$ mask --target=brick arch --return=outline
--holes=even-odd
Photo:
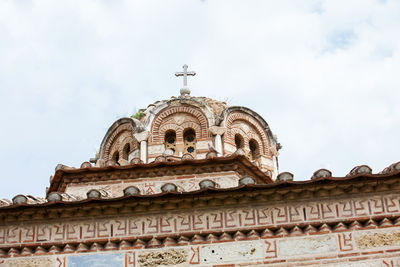
[[[198,140],[204,139],[209,137],[207,116],[206,118],[205,114],[199,109],[191,106],[175,106],[171,107],[167,107],[158,113],[153,121],[151,129],[151,143],[162,143],[164,138],[160,130],[163,121],[168,117],[178,113],[188,114],[192,116],[198,120],[200,129],[199,133],[196,132],[196,136],[198,133]],[[179,126],[177,129],[178,130]]]
[[[170,131],[174,131],[177,135],[177,132],[179,128],[179,126],[175,124],[171,123],[167,123],[169,124],[162,125],[160,128],[159,132],[160,136],[164,137],[163,138],[163,142],[164,140],[164,139],[166,132]]]
[[[247,147],[249,144],[250,140],[254,139],[258,144],[258,145],[261,149],[263,147],[262,144],[263,143],[259,136],[256,134],[252,133],[248,133],[247,138],[248,138],[247,143]]]
[[[116,127],[106,138],[102,148],[100,157],[107,160],[111,158],[113,154],[117,151],[121,154],[123,148],[126,143],[129,143],[132,151],[138,149],[139,145],[133,134],[134,130],[132,123],[123,123]],[[123,141],[120,145],[118,142],[118,139],[123,135]]]
[[[248,151],[249,158],[253,161],[258,159],[258,157],[262,155],[261,149],[262,147],[260,141],[259,143],[259,139],[256,139],[252,137],[248,139],[250,140],[249,141],[247,145],[249,153]],[[255,150],[253,155],[253,153],[250,146],[250,142],[255,142],[256,146],[256,152]]]
[[[227,136],[224,142],[226,142],[234,146],[236,146],[235,142],[235,138],[236,134],[239,134],[243,139],[244,143],[244,147],[245,149],[249,149],[249,143],[251,139],[254,139],[258,144],[261,149],[263,147],[262,143],[263,143],[258,134],[251,131],[250,132],[246,132],[242,129],[239,127],[234,125],[234,126],[227,130]]]
[[[163,139],[163,143],[166,132],[171,130],[175,132],[177,141],[183,142],[183,133],[186,129],[191,128],[195,131],[196,137],[196,138],[200,137],[201,133],[201,127],[198,123],[190,121],[184,123],[180,125],[169,123],[160,126],[159,134]]]
[[[235,121],[239,121],[241,120],[245,122],[251,126],[256,130],[258,136],[261,141],[262,147],[262,151],[264,155],[269,155],[270,153],[269,149],[270,145],[269,140],[265,131],[258,121],[256,119],[249,115],[245,113],[238,111],[233,111],[227,115],[226,122],[226,127],[227,129],[231,129]],[[229,134],[231,131],[226,132],[228,133],[226,140],[229,143],[234,143],[234,135]],[[249,138],[248,136],[247,139]]]
[[[226,138],[224,141],[231,144],[231,145],[236,146],[235,139],[236,134],[239,134],[243,139],[244,145],[245,147],[248,142],[248,139],[246,133],[241,129],[237,127],[232,127],[234,128],[228,128],[227,132],[227,136],[231,136],[233,138]]]
[[[201,126],[199,124],[189,121],[191,122],[186,122],[182,124],[178,132],[179,132],[179,134],[183,139],[183,132],[188,129],[190,128],[194,130],[196,135],[196,139],[201,137]]]

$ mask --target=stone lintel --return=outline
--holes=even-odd
[[[209,129],[212,134],[215,135],[221,135],[221,136],[225,133],[227,129],[226,127],[213,126],[212,125]]]
[[[134,136],[139,143],[143,141],[147,141],[149,137],[150,133],[149,135],[149,131],[145,130],[147,131],[144,131],[139,133],[135,133]]]

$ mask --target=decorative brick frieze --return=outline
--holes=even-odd
[[[168,214],[160,211],[164,208],[154,201],[151,205],[137,205],[133,208],[126,210],[127,214],[122,216],[123,206],[116,205],[107,209],[98,206],[98,212],[86,206],[86,216],[83,212],[81,219],[77,213],[64,210],[59,214],[63,219],[57,219],[46,222],[40,220],[34,223],[28,221],[10,224],[3,222],[0,226],[0,248],[34,244],[46,245],[61,242],[82,242],[87,239],[93,242],[104,239],[122,239],[131,237],[140,238],[186,235],[201,233],[248,231],[269,229],[274,232],[274,236],[298,236],[304,234],[307,228],[299,228],[309,225],[319,228],[315,233],[308,231],[308,234],[321,234],[333,232],[340,233],[341,249],[346,252],[351,246],[348,242],[353,236],[341,233],[349,230],[352,221],[362,222],[361,229],[372,229],[393,227],[397,226],[393,218],[400,216],[400,194],[391,194],[387,195],[358,197],[354,199],[322,200],[299,203],[295,202],[277,202],[271,203],[265,202],[243,205],[238,202],[230,207],[217,199],[211,199],[201,207],[182,212],[176,204],[167,209]],[[391,201],[396,203],[396,212],[394,207],[388,213],[388,205]],[[91,215],[94,219],[87,219],[87,214]],[[107,213],[112,214],[121,214],[107,217]],[[372,228],[370,220],[376,225]]]

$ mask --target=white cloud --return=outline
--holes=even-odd
[[[308,179],[313,171],[321,167],[328,167],[335,175],[344,176],[355,164],[367,163],[377,172],[398,159],[397,142],[400,131],[399,85],[400,53],[399,21],[400,3],[396,1],[210,1],[40,1],[0,1],[0,82],[1,130],[0,159],[1,197],[11,197],[19,193],[42,195],[55,166],[59,163],[76,166],[94,155],[107,129],[113,121],[155,101],[178,94],[181,82],[172,75],[185,62],[199,74],[190,80],[193,94],[223,99],[228,98],[231,104],[247,106],[264,116],[283,145],[280,158],[281,171],[292,171],[297,179]]]

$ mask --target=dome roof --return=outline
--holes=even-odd
[[[198,97],[185,93],[180,96],[154,102],[138,112],[129,118],[121,118],[112,125],[105,136],[101,145],[99,158],[107,165],[106,161],[113,161],[123,165],[129,164],[133,160],[141,160],[145,163],[151,162],[164,155],[173,156],[177,158],[186,158],[188,153],[193,159],[204,159],[208,153],[214,149],[221,156],[228,156],[234,154],[245,155],[265,172],[269,172],[273,178],[277,172],[277,157],[280,146],[277,142],[267,123],[260,115],[248,108],[239,106],[228,106],[226,102],[204,97]]]
[[[217,118],[221,116],[228,106],[225,102],[205,97],[199,97],[187,95],[178,97],[173,96],[169,99],[157,101],[147,106],[147,108],[139,110],[138,113],[134,114],[132,118],[138,119],[145,124],[148,125],[150,116],[148,115],[157,113],[164,108],[169,106],[180,105],[187,105],[194,106],[200,108],[204,112],[212,124]]]
[[[214,157],[225,157],[233,154],[244,155],[255,165],[271,177],[275,178],[278,171],[277,159],[278,151],[280,147],[265,120],[257,113],[247,108],[238,106],[228,106],[225,102],[205,97],[190,96],[191,92],[187,84],[187,77],[196,75],[195,71],[188,71],[188,67],[185,63],[182,72],[176,72],[175,76],[183,77],[183,86],[180,91],[180,96],[165,100],[157,101],[128,118],[122,118],[116,121],[108,130],[102,142],[99,155],[95,159],[97,165],[108,165],[113,164],[128,165],[132,162],[138,162],[149,163],[154,161],[163,160],[167,157],[182,160],[189,158],[196,159],[203,159],[213,153]]]

